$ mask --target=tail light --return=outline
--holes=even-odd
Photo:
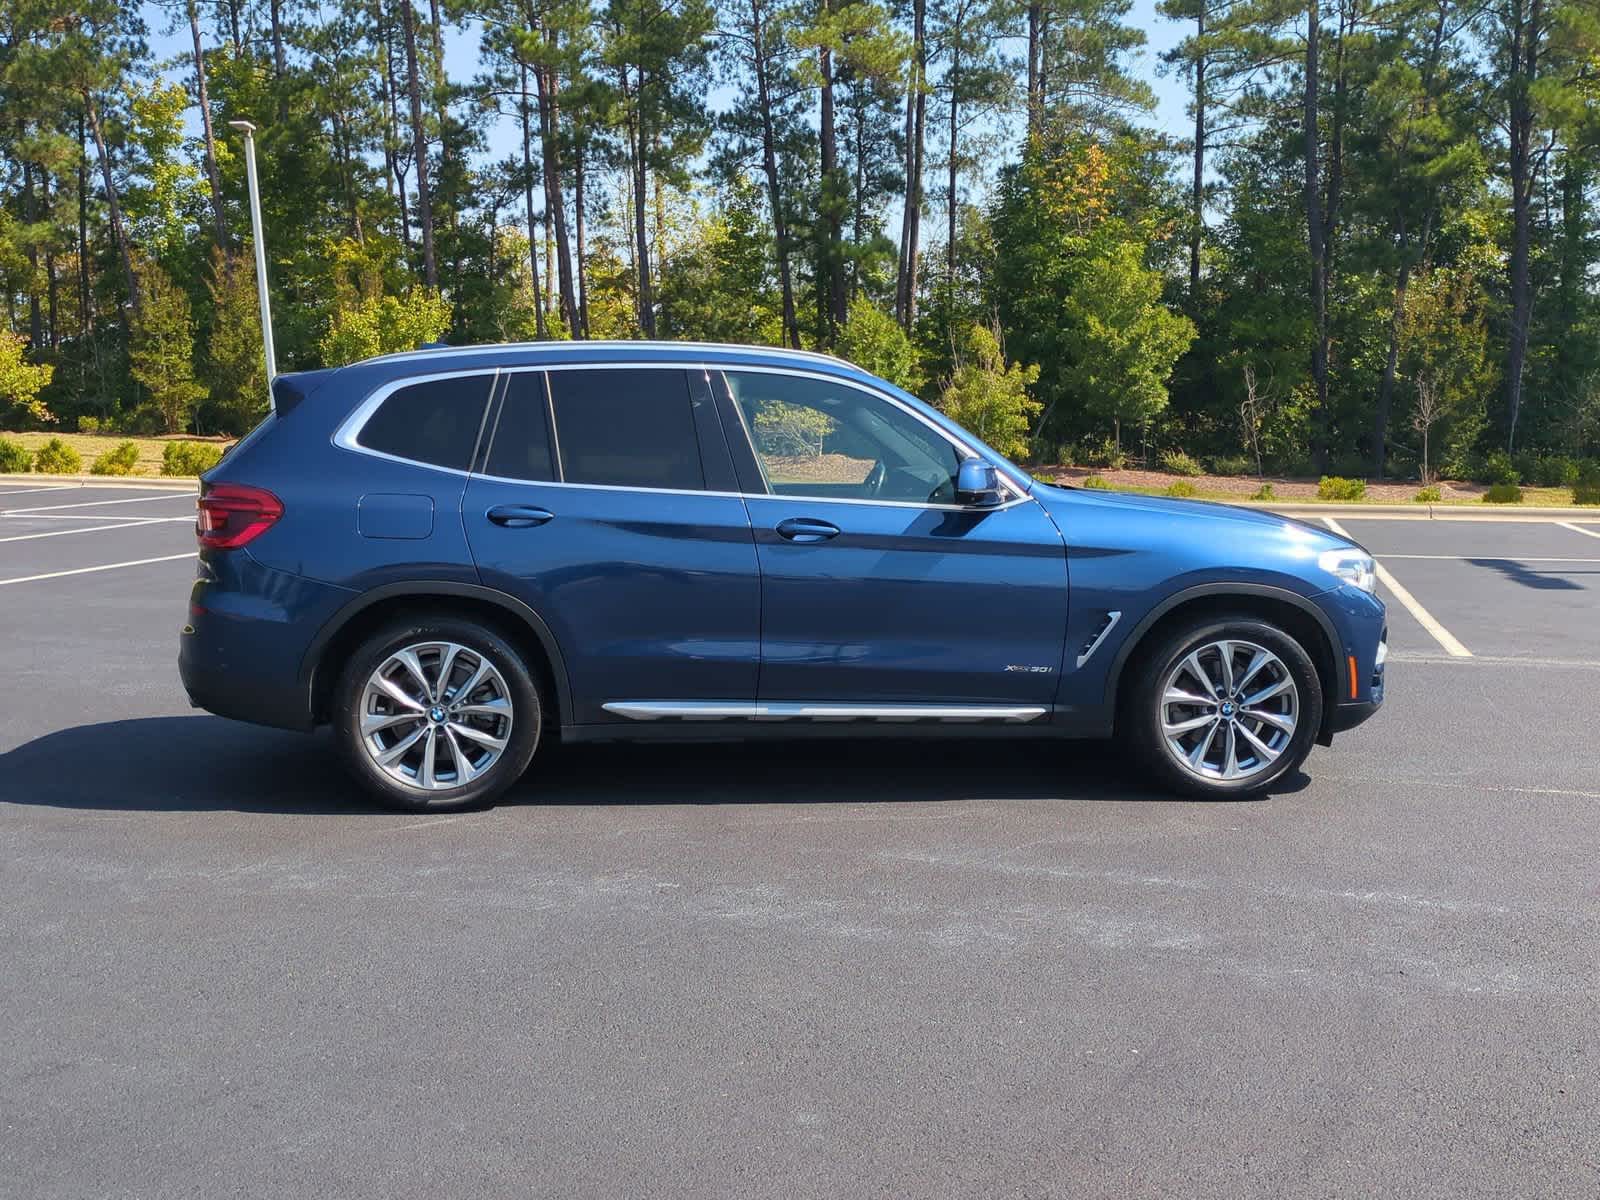
[[[264,489],[238,484],[219,483],[207,486],[197,503],[198,511],[196,535],[201,548],[231,549],[243,546],[258,536],[278,520],[283,515],[283,505],[277,497]]]

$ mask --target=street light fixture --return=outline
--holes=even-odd
[[[255,268],[269,395],[269,405],[275,409],[275,402],[272,395],[272,383],[277,373],[266,271],[266,262],[253,135],[256,127],[247,120],[229,121],[230,127],[244,134],[247,176],[254,246]]]

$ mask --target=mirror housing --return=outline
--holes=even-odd
[[[965,506],[980,507],[998,506],[1002,501],[1001,485],[997,468],[976,456],[964,460],[959,464],[955,489],[955,503]]]

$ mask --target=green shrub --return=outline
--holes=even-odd
[[[1169,485],[1165,490],[1164,494],[1171,497],[1180,498],[1192,498],[1198,495],[1196,485],[1186,480],[1178,480]]]
[[[1198,461],[1180,449],[1162,451],[1159,456],[1159,462],[1162,469],[1170,473],[1187,477],[1199,477],[1205,474],[1204,469]]]
[[[1531,480],[1539,486],[1552,487],[1571,487],[1577,483],[1580,475],[1580,465],[1571,458],[1559,456],[1539,457],[1535,462]]]
[[[192,442],[168,442],[163,451],[161,475],[181,477],[197,476],[217,465],[222,456],[222,447]]]
[[[1506,484],[1515,485],[1522,482],[1522,474],[1517,468],[1510,455],[1502,450],[1495,450],[1485,457],[1480,470],[1475,476],[1476,481],[1492,484]]]
[[[1251,499],[1258,501],[1273,501],[1277,499],[1273,485],[1270,483],[1263,483],[1256,492],[1252,494]]]
[[[1080,487],[1093,490],[1111,490],[1110,484],[1102,477],[1098,475],[1093,474],[1086,477],[1079,482]]]
[[[101,420],[97,417],[90,415],[83,415],[78,418],[77,423],[78,432],[85,434],[99,434],[103,428]]]
[[[1080,457],[1081,462],[1088,466],[1121,471],[1126,465],[1128,454],[1119,448],[1113,440],[1108,438],[1096,444],[1089,446]]]
[[[1593,462],[1585,464],[1572,488],[1573,502],[1578,505],[1600,505],[1600,463]]]
[[[34,468],[38,473],[53,474],[76,474],[82,471],[82,461],[79,453],[59,438],[53,438],[35,453]]]
[[[32,468],[33,454],[19,443],[10,439],[0,437],[0,474],[27,473]]]
[[[1483,502],[1500,504],[1513,503],[1520,503],[1523,498],[1522,489],[1515,483],[1496,483],[1491,485],[1483,497]]]
[[[114,448],[97,457],[90,468],[91,474],[109,476],[125,476],[133,474],[137,465],[139,454],[137,445],[131,441],[123,441]]]
[[[1240,455],[1212,456],[1208,461],[1211,474],[1223,476],[1235,476],[1255,474],[1255,463],[1253,459]]]
[[[1428,485],[1421,488],[1414,497],[1414,502],[1421,503],[1438,503],[1442,501],[1441,489],[1435,485]]]
[[[1337,476],[1322,476],[1318,488],[1318,499],[1326,501],[1359,501],[1365,498],[1366,484],[1364,480]]]

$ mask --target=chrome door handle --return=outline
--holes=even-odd
[[[822,520],[807,518],[791,518],[780,522],[776,527],[776,531],[784,538],[793,542],[810,543],[825,541],[838,535],[841,531],[837,526]]]
[[[548,522],[554,518],[554,514],[545,509],[528,505],[501,505],[489,509],[486,515],[490,522],[506,528],[526,528],[538,526]]]

